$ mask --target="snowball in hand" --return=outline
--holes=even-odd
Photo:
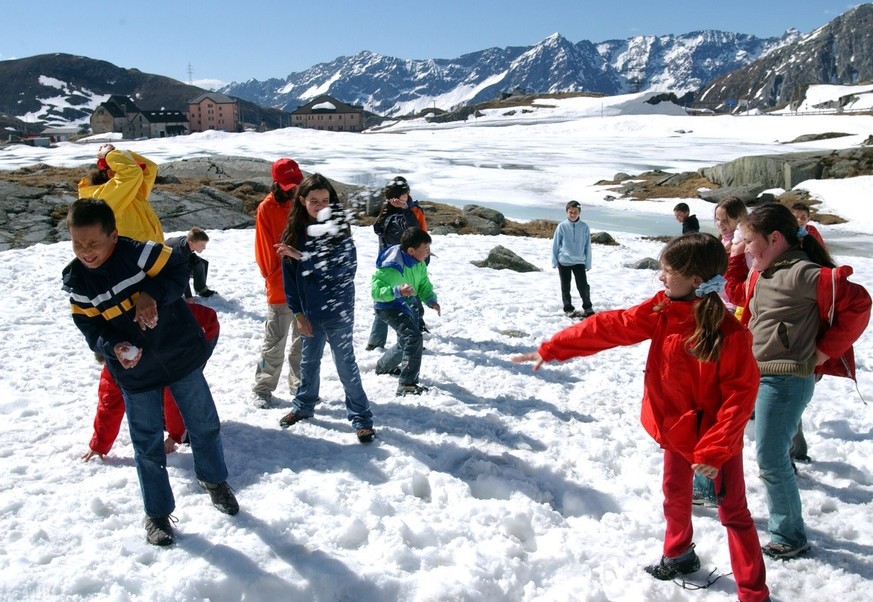
[[[130,361],[134,359],[139,352],[138,346],[131,345],[124,349],[118,358]]]
[[[319,222],[324,222],[330,219],[332,212],[331,208],[328,206],[319,211],[316,217]]]

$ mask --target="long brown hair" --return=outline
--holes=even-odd
[[[690,233],[673,239],[664,248],[660,257],[661,265],[686,278],[699,277],[704,283],[717,275],[724,275],[727,269],[728,261],[727,254],[720,240],[710,234],[702,233]],[[717,292],[711,292],[702,296],[700,301],[694,304],[695,330],[687,340],[691,352],[700,362],[713,362],[719,359],[723,342],[723,335],[720,328],[727,315],[726,307]]]
[[[319,173],[313,173],[304,179],[296,188],[292,206],[289,212],[285,228],[279,241],[283,244],[301,250],[305,241],[305,228],[310,220],[304,200],[312,190],[327,190],[329,194],[329,206],[332,212],[332,220],[340,227],[337,236],[344,237],[350,236],[350,230],[347,217],[334,188],[328,179]]]
[[[799,226],[797,220],[789,208],[779,203],[771,202],[763,204],[756,208],[740,221],[742,226],[766,237],[774,231],[779,231],[790,247],[798,247],[804,251],[811,261],[821,266],[833,268],[837,266],[826,248],[822,246],[814,236],[809,235],[798,237]]]

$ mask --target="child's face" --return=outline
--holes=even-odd
[[[792,210],[793,214],[797,220],[799,227],[805,227],[809,221],[809,216],[807,212],[800,210]]]
[[[409,196],[408,193],[403,193],[398,197],[387,200],[390,204],[397,208],[406,208],[408,203]]]
[[[324,189],[312,189],[304,198],[300,199],[301,204],[303,204],[308,214],[313,220],[317,219],[318,213],[329,205],[330,199],[330,194],[328,190]]]
[[[774,232],[767,236],[741,225],[741,230],[745,247],[745,251],[752,259],[752,268],[758,270],[765,270],[772,264],[773,260],[777,258],[787,246],[784,242],[784,240],[778,232]]]
[[[430,254],[430,243],[422,243],[419,247],[415,248],[410,247],[406,249],[407,254],[419,261],[424,261]]]
[[[193,242],[189,242],[189,246],[192,251],[198,253],[202,253],[205,249],[208,241],[195,241]]]
[[[678,211],[674,211],[674,216],[675,218],[679,223],[683,223],[690,213],[688,212]]]
[[[715,223],[718,230],[723,237],[732,234],[736,229],[738,221],[730,217],[727,212],[723,207],[718,207],[715,211]]]
[[[567,216],[569,220],[574,222],[578,220],[580,216],[581,212],[581,207],[571,207],[566,209]]]
[[[667,265],[662,264],[662,268],[660,273],[659,278],[664,285],[667,297],[674,300],[686,298],[692,295],[701,282],[701,278],[696,276],[689,277],[682,275],[675,271]]]
[[[98,268],[110,257],[114,250],[117,242],[117,229],[107,235],[98,223],[94,225],[77,227],[73,226],[69,227],[74,252],[76,256],[85,267],[92,269]]]

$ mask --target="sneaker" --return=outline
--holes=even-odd
[[[428,390],[427,388],[414,384],[410,385],[400,385],[397,390],[396,395],[400,396],[411,395],[420,395]]]
[[[252,396],[251,401],[252,405],[259,409],[265,409],[269,408],[272,404],[273,398],[271,393],[256,393]]]
[[[694,550],[694,543],[684,554],[674,558],[669,558],[662,556],[659,564],[655,565],[646,566],[645,571],[654,577],[659,580],[666,581],[672,580],[678,575],[684,575],[693,573],[700,569],[700,561]]]
[[[372,441],[375,436],[375,430],[371,427],[364,427],[356,430],[356,434],[359,442],[364,443],[368,443]]]
[[[401,370],[398,366],[387,371],[376,369],[376,374],[379,375],[385,375],[385,374],[393,376],[400,376]]]
[[[147,532],[147,542],[152,545],[161,546],[168,546],[174,544],[174,533],[172,523],[177,522],[177,519],[171,515],[163,517],[152,517],[146,516],[144,520],[144,525]]]
[[[370,344],[368,343],[365,348],[367,351],[371,351],[376,349],[378,348],[382,348],[385,346],[383,345]]]
[[[705,493],[694,488],[692,495],[692,506],[701,506],[709,508],[717,507],[718,504],[716,498],[712,497],[709,493]]]
[[[214,291],[207,288],[197,292],[197,295],[201,297],[207,298],[212,296],[217,293]]]
[[[586,318],[593,316],[596,312],[593,310],[586,310],[583,315],[583,316],[581,317]]]
[[[229,515],[236,515],[240,508],[231,488],[226,481],[221,483],[215,484],[202,481],[198,481],[201,486],[209,493],[213,505],[220,511]]]
[[[796,547],[786,544],[778,543],[772,541],[762,547],[763,554],[776,559],[788,560],[805,553],[809,550],[810,546],[808,542]]]
[[[287,414],[280,419],[279,423],[281,428],[286,428],[298,422],[306,419],[306,417],[302,417],[298,415],[292,411]]]
[[[582,314],[576,310],[569,310],[571,311],[566,311],[564,312],[566,317],[571,318],[578,318],[582,317],[583,314]]]

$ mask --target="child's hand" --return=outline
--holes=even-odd
[[[691,466],[693,470],[702,476],[709,479],[715,479],[718,474],[719,470],[712,466],[704,464],[692,464]]]
[[[435,302],[428,307],[430,307],[437,312],[438,316],[441,316],[441,308],[439,304],[440,303]]]
[[[125,369],[129,369],[135,367],[142,357],[142,350],[125,341],[125,342],[118,343],[114,346],[113,350],[117,359]]]
[[[97,157],[101,159],[105,159],[106,155],[112,151],[117,149],[111,143],[107,143],[100,146],[98,150]]]
[[[301,335],[310,338],[313,336],[312,326],[304,314],[300,313],[296,317],[298,329]]]
[[[134,321],[139,325],[142,330],[156,328],[158,317],[157,305],[154,299],[146,292],[140,293],[135,309]]]
[[[81,456],[81,459],[85,462],[87,462],[95,456],[98,456],[102,461],[105,455],[100,454],[89,448],[89,451]]]
[[[277,253],[280,257],[288,257],[296,260],[300,260],[302,256],[300,251],[290,246],[282,244],[275,244],[274,247]]]
[[[739,241],[741,242],[732,242],[730,250],[730,256],[734,256],[743,255],[745,252],[745,242]]]
[[[170,436],[168,435],[165,440],[164,444],[164,448],[165,454],[173,453],[176,449],[177,442]]]
[[[414,296],[415,292],[414,289],[411,285],[407,284],[403,284],[398,289],[400,294],[404,297]]]
[[[536,351],[524,354],[511,357],[511,361],[514,363],[535,362],[533,369],[534,372],[538,371],[544,361],[540,354]]]

